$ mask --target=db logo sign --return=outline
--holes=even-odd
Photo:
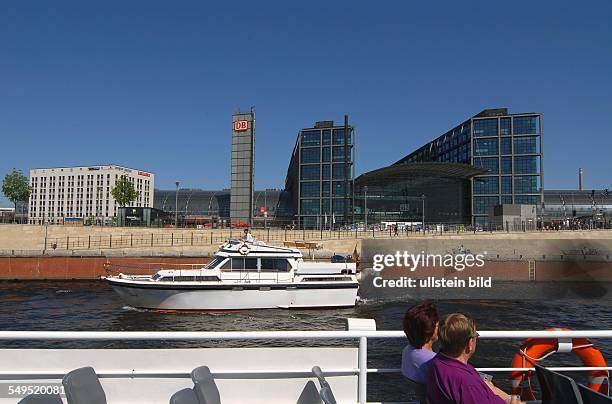
[[[235,121],[233,124],[233,130],[238,132],[239,131],[244,131],[248,130],[249,126],[249,122],[246,120],[242,120],[240,121]]]

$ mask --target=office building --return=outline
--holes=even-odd
[[[540,212],[542,207],[544,187],[542,114],[538,113],[509,114],[507,108],[499,109],[487,109],[463,122],[395,163],[399,164],[420,162],[443,162],[468,164],[487,170],[486,173],[474,176],[471,180],[471,223],[477,225],[487,225],[489,207],[500,204],[521,204],[536,205]]]
[[[30,179],[31,193],[28,206],[28,224],[62,224],[68,222],[78,222],[86,219],[104,223],[109,222],[117,215],[118,205],[112,196],[111,191],[120,177],[125,175],[133,185],[138,194],[138,198],[129,205],[136,207],[152,207],[154,195],[154,174],[145,171],[113,165],[104,165],[100,166],[65,167],[55,168],[39,168],[30,170]]]
[[[232,116],[232,141],[231,174],[230,215],[232,221],[239,223],[252,224],[254,177],[255,130],[255,115],[253,111],[245,113],[237,113]]]
[[[309,228],[336,227],[353,222],[353,207],[354,149],[355,139],[354,128],[348,125],[348,117],[345,115],[345,124],[340,126],[334,125],[334,121],[325,121],[317,122],[314,127],[300,130],[297,137],[290,162],[286,179],[285,190],[290,196],[287,201],[291,206],[287,210],[292,212],[291,219],[296,226]]]

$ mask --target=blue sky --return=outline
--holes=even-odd
[[[115,163],[156,172],[156,187],[171,188],[177,179],[185,186],[211,189],[229,186],[231,113],[254,105],[257,113],[256,188],[281,188],[297,131],[319,120],[341,120],[346,112],[357,129],[357,174],[387,165],[486,107],[508,107],[511,112],[543,112],[545,139],[545,188],[576,188],[578,167],[584,167],[586,188],[611,188],[612,148],[612,1],[593,1],[586,4],[562,1],[536,2],[458,1],[438,2],[396,1],[223,2],[134,0],[97,2],[4,0],[0,3],[0,176],[15,167],[25,172],[34,167]]]

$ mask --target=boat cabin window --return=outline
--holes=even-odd
[[[225,258],[226,257],[223,257],[215,256],[206,266],[205,268],[210,269],[212,269],[218,266]]]
[[[155,273],[157,274],[153,275],[152,280],[155,281],[161,278],[161,275],[159,273]]]
[[[219,281],[219,278],[216,276],[163,276],[165,277],[161,277],[160,281],[172,281],[176,282],[187,281]]]
[[[253,258],[233,257],[221,266],[221,269],[226,270],[240,270],[268,272],[285,272],[290,271],[291,267],[287,259],[283,258]]]
[[[238,270],[257,270],[257,264],[258,258],[251,258],[233,257],[221,267],[223,269]]]
[[[289,271],[290,267],[289,263],[287,259],[273,258],[261,258],[261,272],[285,272]]]

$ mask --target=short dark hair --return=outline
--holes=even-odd
[[[439,340],[441,344],[441,351],[450,356],[457,357],[464,351],[468,344],[470,339],[475,337],[476,327],[474,319],[469,314],[459,313],[452,313],[447,316],[439,326]]]
[[[426,300],[411,307],[405,314],[403,322],[403,329],[412,347],[418,349],[431,339],[435,331],[436,324],[438,323],[438,314],[433,302]]]

